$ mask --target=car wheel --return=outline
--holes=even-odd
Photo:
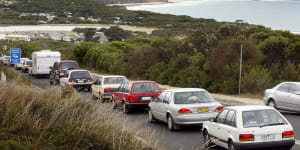
[[[154,117],[151,109],[149,109],[148,114],[148,122],[152,123],[156,121],[156,118]]]
[[[117,105],[114,99],[112,97],[112,101],[113,109],[116,109],[117,107]]]
[[[126,103],[124,101],[123,106],[123,113],[126,114],[129,112],[129,109]]]
[[[99,98],[100,102],[104,103],[105,101],[101,93],[99,93]]]
[[[228,145],[228,149],[231,150],[238,150],[235,145],[232,141],[229,141]]]
[[[205,147],[209,149],[212,145],[212,141],[207,131],[205,130],[203,133],[203,135]]]
[[[51,77],[50,75],[49,82],[50,80],[50,85],[54,84],[53,83],[53,79],[52,81]]]
[[[276,108],[276,102],[275,104],[274,100],[269,100],[268,104],[267,105],[271,107]]]
[[[170,131],[174,131],[178,130],[178,126],[174,121],[171,115],[168,115],[167,121],[168,119],[167,123],[168,121],[168,128]]]

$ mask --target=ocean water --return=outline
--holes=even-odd
[[[276,30],[288,30],[295,33],[300,33],[300,0],[288,1],[290,0],[224,0],[203,0],[201,1],[189,1],[177,3],[172,3],[157,5],[128,6],[127,9],[132,10],[143,10],[161,13],[168,14],[181,15],[185,15],[197,18],[201,18],[214,19],[218,21],[226,21],[233,22],[237,20],[242,20],[250,24],[265,25],[263,26],[270,27]]]

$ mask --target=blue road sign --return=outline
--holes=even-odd
[[[11,59],[11,64],[15,64],[20,63],[21,54],[21,50],[18,48],[16,49],[11,49],[11,57],[10,61]]]

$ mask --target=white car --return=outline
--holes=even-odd
[[[64,77],[63,75],[60,79],[60,84],[62,87],[71,86],[74,88],[81,89],[88,89],[88,91],[90,91],[92,83],[93,83],[93,79],[90,73],[86,70],[70,70],[66,72],[65,71]]]
[[[292,148],[295,143],[294,132],[293,128],[286,118],[282,114],[272,107],[260,105],[246,105],[244,106],[239,106],[225,107],[223,111],[214,119],[203,123],[203,127],[202,129],[205,143],[209,146],[211,142],[217,145],[230,150],[250,149],[275,148],[281,148],[289,150]]]
[[[96,78],[94,83],[92,86],[92,95],[94,98],[98,98],[102,101],[106,99],[107,99],[111,100],[113,92],[116,92],[120,86],[120,84],[128,81],[126,77],[124,76],[120,76],[117,75],[113,76],[103,76]]]
[[[198,88],[181,88],[177,89],[166,90],[161,94],[154,100],[149,103],[149,112],[148,118],[149,122],[153,122],[155,120],[159,120],[167,123],[170,131],[179,129],[179,125],[195,125],[199,124],[200,125],[205,121],[209,120],[216,117],[221,110],[223,109],[222,105],[218,102],[214,100],[214,99],[206,90]]]
[[[271,89],[266,89],[264,95],[264,99],[265,105],[266,105],[277,108],[278,109],[287,110],[291,111],[300,112],[300,82],[285,82],[278,84],[278,85]]]
[[[20,61],[20,63],[15,64],[14,67],[17,71],[18,70],[22,69],[23,65],[25,61],[29,60],[29,58],[21,58]]]

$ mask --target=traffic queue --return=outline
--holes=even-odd
[[[289,121],[277,110],[280,109],[300,112],[300,82],[285,82],[265,91],[264,101],[267,106],[259,105],[248,105],[223,107],[207,90],[199,88],[180,88],[164,90],[154,81],[142,80],[129,81],[125,76],[119,75],[97,75],[93,76],[88,70],[80,69],[77,61],[67,60],[61,61],[61,56],[59,52],[47,50],[32,52],[32,60],[25,58],[21,58],[19,63],[11,65],[9,56],[4,56],[0,58],[4,65],[13,66],[15,69],[36,77],[43,75],[48,75],[50,84],[59,85],[63,87],[70,86],[79,90],[86,90],[91,93],[93,99],[103,102],[111,102],[114,109],[120,109],[126,114],[136,108],[145,108],[148,112],[148,119],[149,123],[154,123],[157,121],[165,122],[170,131],[180,130],[182,126],[193,125],[201,125],[206,148],[210,148],[212,144],[231,150],[266,148],[279,148],[290,150],[295,143],[294,130]]]

